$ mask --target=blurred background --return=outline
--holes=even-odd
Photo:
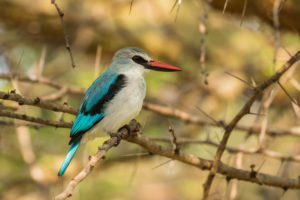
[[[282,1],[277,10],[280,14],[278,23],[274,25],[274,10],[275,0],[255,0],[249,1],[229,0],[226,5],[225,0],[206,1],[196,0],[191,1],[155,0],[101,0],[68,0],[55,2],[63,12],[68,37],[76,66],[72,68],[70,58],[65,46],[63,30],[57,11],[50,1],[10,0],[0,0],[0,77],[4,74],[12,74],[16,76],[26,76],[34,80],[45,77],[58,83],[72,85],[86,89],[108,66],[114,53],[120,48],[128,46],[137,46],[147,51],[153,58],[183,68],[181,73],[170,73],[152,72],[147,75],[147,101],[183,110],[206,121],[211,122],[199,109],[204,111],[216,120],[230,121],[251,95],[251,87],[229,74],[234,75],[252,84],[258,84],[266,79],[299,49],[300,39],[300,3],[296,0]],[[0,198],[7,200],[51,199],[65,188],[70,179],[76,175],[85,165],[88,155],[94,154],[105,138],[94,140],[79,150],[63,178],[58,178],[57,173],[68,149],[69,129],[48,127],[19,126],[20,121],[14,121],[16,125],[8,126],[13,120],[1,116],[0,143]],[[147,154],[141,147],[123,141],[118,147],[110,150],[105,160],[98,164],[93,173],[77,187],[71,199],[98,199],[173,200],[198,199],[202,198],[202,186],[207,176],[208,172],[162,157]],[[228,143],[229,147],[249,149],[263,148],[288,156],[299,155],[300,151],[300,110],[280,88],[273,86],[252,106],[252,112],[262,115],[248,115],[241,120],[240,124],[250,127],[254,125],[270,128],[282,128],[298,131],[298,137],[287,132],[282,136],[277,137],[261,134],[250,134],[246,131],[234,130]],[[136,119],[142,124],[145,136],[171,138],[168,127],[171,123],[178,137],[212,141],[216,143],[220,142],[223,132],[222,128],[185,123],[178,119],[160,115],[144,109]],[[213,183],[211,199],[300,199],[300,191],[275,188],[244,182],[227,181],[219,174]],[[299,160],[287,161],[262,154],[249,154],[225,152],[222,161],[232,166],[248,170],[253,163],[260,172],[283,177],[298,178],[300,169]],[[6,92],[15,89],[17,93],[30,97],[39,97],[61,104],[65,102],[74,107],[79,108],[82,95],[66,92],[59,95],[58,90],[46,84],[0,79],[0,90]],[[1,109],[47,119],[71,122],[76,118],[69,114],[62,114],[30,106],[20,106],[14,102],[1,100]],[[280,81],[291,97],[300,100],[300,69],[294,68]],[[213,160],[217,147],[205,144],[182,145],[182,150],[202,158]]]

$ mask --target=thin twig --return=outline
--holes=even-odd
[[[69,42],[68,36],[67,34],[66,27],[64,21],[64,14],[59,7],[55,1],[56,0],[51,0],[51,5],[52,3],[55,7],[61,20],[61,22],[64,34],[65,46],[67,50],[69,53],[71,61],[72,67],[75,68],[75,64],[73,56]]]
[[[229,200],[231,200],[235,199],[237,194],[238,188],[238,183],[239,181],[235,179],[235,180],[232,181],[231,189],[229,195]],[[241,169],[242,167],[242,165],[244,154],[242,151],[239,151],[236,156],[235,165],[235,166],[237,169]],[[238,148],[243,149],[245,148],[246,143],[249,138],[247,135],[244,137],[244,141],[238,146]]]
[[[210,7],[210,2],[204,1],[202,1],[202,5],[203,9],[202,10],[202,15],[199,24],[199,31],[201,35],[200,44],[200,58],[201,72],[204,78],[204,84],[208,85],[208,79],[207,81],[208,75],[206,67],[206,41],[207,29],[206,22],[208,18],[208,15]]]

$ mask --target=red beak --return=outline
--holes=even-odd
[[[161,71],[169,72],[174,71],[181,71],[183,70],[179,68],[168,64],[157,61],[151,61],[147,62],[147,63],[145,67],[152,70]]]

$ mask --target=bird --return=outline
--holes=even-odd
[[[96,137],[101,137],[101,133],[105,132],[111,135],[117,132],[121,127],[139,114],[141,110],[146,93],[146,83],[144,78],[144,74],[151,70],[166,72],[181,71],[182,69],[168,64],[153,60],[151,56],[142,49],[135,47],[126,47],[117,51],[113,56],[112,61],[107,70],[98,77],[87,90],[83,98],[77,115],[70,132],[70,147],[58,173],[58,176],[62,176],[66,170],[81,143],[84,143]]]

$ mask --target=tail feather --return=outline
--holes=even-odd
[[[58,176],[62,176],[69,165],[78,148],[80,144],[81,138],[78,138],[77,140],[72,143],[70,148],[62,165],[58,173]]]

